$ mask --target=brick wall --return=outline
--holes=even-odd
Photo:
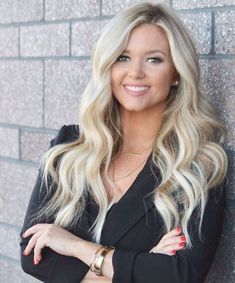
[[[37,175],[40,157],[47,149],[50,141],[56,133],[58,128],[65,124],[76,123],[79,101],[90,75],[90,55],[91,47],[98,35],[101,27],[118,11],[131,4],[144,1],[113,0],[72,0],[63,1],[49,0],[2,0],[0,6],[0,146],[0,282],[39,282],[21,272],[19,257],[19,234],[29,197]],[[228,131],[225,144],[225,148],[229,157],[229,185],[227,189],[226,212],[226,219],[218,252],[207,282],[218,283],[235,281],[235,190],[234,173],[235,141],[234,72],[235,32],[234,28],[235,0],[191,0],[170,0],[164,2],[177,10],[180,16],[192,32],[199,52],[202,72],[201,86],[225,123]]]

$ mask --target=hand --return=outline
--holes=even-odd
[[[163,236],[159,243],[150,250],[150,253],[162,253],[167,255],[171,255],[171,256],[175,254],[177,250],[184,248],[186,240],[186,237],[183,235],[178,235],[182,233],[181,228],[177,228],[171,231]]]
[[[73,256],[74,246],[81,239],[76,236],[63,228],[57,225],[53,224],[37,224],[26,230],[24,234],[23,233],[23,238],[33,235],[29,241],[23,253],[25,255],[29,255],[33,248],[34,250],[34,264],[38,264],[42,257],[41,252],[44,247],[48,247],[60,254],[67,256]]]

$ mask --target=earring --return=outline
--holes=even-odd
[[[179,85],[179,81],[175,81],[175,82],[174,86],[178,86]]]

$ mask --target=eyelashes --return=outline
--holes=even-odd
[[[148,58],[149,61],[150,59],[152,63],[159,63],[163,62],[162,58],[157,56],[156,57],[152,57]]]
[[[150,59],[152,63],[159,63],[163,62],[163,59],[161,57],[155,56],[153,57],[149,57],[147,60],[149,61]],[[116,61],[121,62],[126,62],[128,58],[129,60],[130,58],[130,57],[126,55],[120,55],[117,59]]]
[[[126,61],[126,60],[128,57],[129,56],[121,55],[117,58],[116,62],[117,61],[121,62]]]
[[[150,60],[154,60],[151,62],[155,63],[159,63],[163,62],[163,59],[159,57],[151,57],[147,59]]]

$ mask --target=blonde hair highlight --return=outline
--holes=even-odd
[[[109,203],[100,172],[102,167],[112,190],[114,185],[107,172],[111,161],[116,154],[122,142],[122,135],[118,104],[113,97],[110,82],[110,69],[112,65],[125,48],[131,31],[136,27],[142,24],[149,24],[161,27],[165,32],[169,42],[172,58],[179,77],[179,86],[172,88],[168,101],[159,135],[154,142],[152,160],[154,165],[160,168],[161,182],[158,187],[153,190],[153,200],[156,208],[163,220],[165,232],[168,232],[180,224],[188,240],[187,247],[192,247],[187,225],[194,209],[199,206],[200,223],[199,227],[200,231],[209,189],[214,188],[222,182],[227,170],[227,158],[225,152],[219,144],[223,142],[223,127],[216,117],[214,111],[199,91],[199,72],[198,57],[193,43],[188,32],[174,12],[162,4],[142,3],[129,8],[115,16],[103,30],[92,52],[92,76],[83,94],[79,114],[79,138],[71,142],[57,145],[49,149],[45,154],[42,160],[43,177],[48,191],[55,185],[56,189],[49,202],[38,213],[39,217],[44,215],[51,216],[56,212],[55,223],[64,227],[68,227],[76,223],[84,210],[86,193],[90,193],[98,201],[99,211],[97,217],[90,230],[94,241],[99,243],[107,211],[113,202]],[[215,136],[222,137],[215,143]],[[184,209],[179,212],[179,205]],[[51,181],[51,188],[48,181],[49,177]]]

